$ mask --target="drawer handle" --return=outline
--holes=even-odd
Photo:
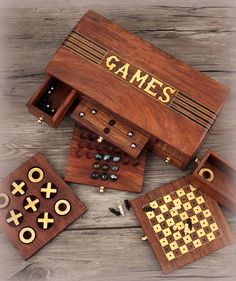
[[[165,160],[166,163],[169,163],[171,159],[170,157],[167,157]]]
[[[38,118],[38,124],[42,124],[44,120],[43,116],[42,116]]]

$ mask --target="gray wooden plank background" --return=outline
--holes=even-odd
[[[89,9],[93,9],[182,60],[231,88],[231,95],[201,150],[200,155],[210,148],[214,150],[230,161],[236,163],[235,143],[236,137],[236,119],[235,108],[236,104],[235,87],[236,58],[235,37],[236,32],[235,17],[235,1],[188,1],[180,0],[171,1],[135,0],[131,1],[81,0],[58,0],[44,1],[28,0],[10,1],[0,0],[0,156],[0,178],[5,176],[38,150],[42,151],[53,166],[63,176],[74,122],[68,116],[57,131],[45,125],[38,126],[35,119],[27,112],[25,104],[44,77],[44,70],[50,58],[64,38],[84,13]],[[202,280],[207,279],[234,280],[236,275],[234,267],[236,257],[235,244],[225,248],[168,275],[164,275],[147,242],[141,242],[142,231],[132,211],[126,212],[126,216],[121,218],[114,217],[107,209],[115,204],[118,200],[131,199],[138,195],[109,190],[101,196],[96,188],[71,184],[75,192],[88,207],[89,211],[26,263],[21,259],[2,233],[0,233],[0,280],[71,280],[185,280]],[[149,153],[143,192],[147,192],[156,187],[190,173],[194,168],[192,164],[187,171],[183,172]],[[236,221],[234,215],[227,210],[223,210],[235,233]]]

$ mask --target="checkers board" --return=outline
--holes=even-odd
[[[204,194],[198,189],[191,184],[191,177],[186,177],[163,186],[151,192],[141,196],[131,201],[134,211],[163,270],[166,273],[183,266],[229,244],[232,241],[233,237],[226,221],[221,211],[216,202]],[[192,226],[186,234],[185,229],[186,221],[191,218]]]

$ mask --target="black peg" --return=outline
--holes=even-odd
[[[121,215],[120,211],[117,210],[113,208],[109,208],[110,212],[116,215],[116,216],[120,216]]]
[[[129,200],[125,199],[127,200],[124,200],[124,203],[127,210],[130,210],[131,206]]]
[[[153,211],[153,208],[151,206],[147,206],[143,208],[143,211],[146,212]]]

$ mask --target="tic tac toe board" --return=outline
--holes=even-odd
[[[71,223],[86,212],[86,208],[73,193],[70,188],[51,167],[41,153],[38,153],[24,163],[0,182],[0,214],[1,228],[25,260],[29,258],[45,245]]]
[[[188,176],[156,189],[131,201],[134,211],[163,270],[166,273],[170,272],[225,246],[232,242],[233,236],[225,219],[221,211],[216,202],[196,188],[191,183],[191,177]],[[185,224],[188,219],[191,219],[192,225],[192,229],[185,233]]]
[[[143,184],[145,166],[146,162],[146,149],[142,151],[140,155],[136,158],[130,156],[118,148],[106,141],[100,143],[96,142],[99,137],[97,134],[87,129],[80,127],[75,127],[72,138],[67,164],[65,176],[65,180],[69,182],[80,183],[82,184],[115,189],[128,191],[131,192],[140,192]]]

